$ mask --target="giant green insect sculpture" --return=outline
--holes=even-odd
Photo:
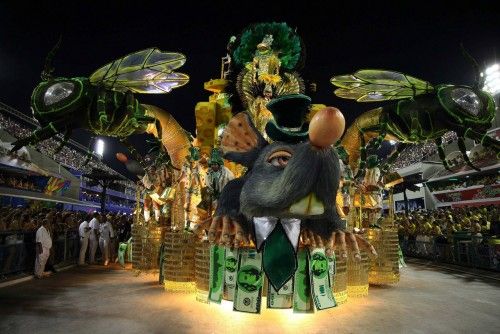
[[[89,77],[78,77],[68,78],[51,76],[54,70],[51,65],[52,59],[59,46],[60,40],[47,56],[45,66],[41,76],[43,81],[34,89],[31,99],[31,104],[33,115],[39,122],[41,127],[32,133],[29,137],[18,140],[14,143],[13,151],[17,150],[23,146],[40,142],[59,134],[63,134],[63,140],[57,151],[61,149],[69,138],[73,129],[82,128],[90,131],[95,135],[115,137],[125,142],[127,137],[133,134],[145,132],[149,124],[155,124],[154,112],[149,112],[149,106],[140,104],[133,94],[165,94],[175,88],[185,85],[189,80],[189,76],[174,71],[185,63],[186,57],[180,53],[168,52],[163,52],[156,48],[150,48],[127,55],[111,62],[97,70]]]
[[[335,93],[338,97],[362,102],[399,101],[388,105],[367,111],[357,118],[344,135],[341,144],[349,154],[349,164],[354,171],[359,160],[359,167],[356,177],[362,176],[366,165],[366,151],[370,148],[378,149],[384,139],[399,141],[397,149],[390,155],[381,169],[382,175],[387,172],[402,150],[412,144],[417,144],[433,139],[437,146],[439,156],[445,168],[449,169],[442,144],[442,135],[449,131],[455,131],[458,136],[458,145],[466,164],[477,170],[467,156],[464,138],[480,141],[483,146],[493,148],[497,153],[500,149],[500,142],[488,136],[487,131],[491,126],[495,113],[495,105],[493,97],[481,89],[482,85],[479,78],[474,86],[454,85],[445,84],[434,86],[427,82],[399,72],[370,69],[364,69],[348,75],[333,76],[331,83],[337,87]]]

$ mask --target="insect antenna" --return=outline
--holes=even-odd
[[[484,85],[484,78],[482,78],[480,72],[479,65],[476,60],[472,57],[470,53],[464,48],[463,43],[460,44],[461,48],[462,54],[465,58],[467,60],[470,62],[474,70],[475,74],[475,82],[472,88],[479,89]]]
[[[41,74],[41,79],[44,81],[48,81],[52,79],[53,78],[52,73],[53,73],[55,69],[52,65],[52,61],[54,57],[60,46],[62,39],[62,35],[60,35],[58,41],[47,55],[45,61],[44,69],[43,70]]]

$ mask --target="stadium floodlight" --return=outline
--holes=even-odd
[[[99,139],[96,141],[95,148],[94,152],[101,158],[102,158],[104,153],[105,145],[104,141],[101,139]]]
[[[481,76],[484,77],[484,83],[483,90],[489,93],[494,96],[500,93],[500,64],[497,63],[490,66],[486,68],[484,72],[481,73]]]

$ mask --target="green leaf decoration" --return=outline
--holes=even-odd
[[[331,83],[338,88],[334,92],[338,97],[346,99],[352,99],[358,102],[373,102],[413,98],[416,96],[433,92],[434,89],[430,83],[399,72],[383,70],[368,69],[358,71],[353,74],[335,76],[331,78]]]

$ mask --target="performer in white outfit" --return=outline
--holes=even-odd
[[[94,264],[95,262],[95,256],[98,245],[99,239],[98,237],[100,224],[98,219],[99,215],[96,211],[94,214],[93,219],[89,222],[90,232],[89,238],[90,248],[90,264]]]
[[[110,242],[111,238],[114,238],[114,231],[110,221],[103,215],[103,219],[104,223],[101,223],[100,227],[100,231],[99,244],[101,252],[103,256],[104,265],[107,266],[109,262],[109,252]]]
[[[41,225],[38,229],[36,233],[36,248],[35,273],[36,278],[42,278],[49,275],[51,273],[45,271],[45,266],[50,254],[50,250],[52,246],[52,240],[50,235],[46,227],[48,227],[48,220],[44,219]]]
[[[91,231],[88,220],[89,220],[89,216],[86,216],[84,220],[79,226],[80,245],[80,249],[78,265],[85,265],[85,258],[88,246],[89,238]]]

